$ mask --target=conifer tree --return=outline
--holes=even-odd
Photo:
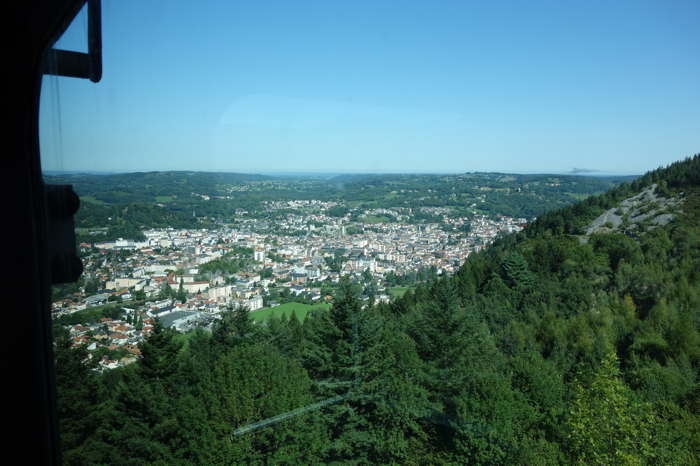
[[[280,331],[278,347],[288,356],[301,360],[303,355],[305,342],[304,328],[298,318],[295,311],[292,311],[288,322],[282,327]]]
[[[348,398],[348,403],[362,420],[365,427],[361,433],[347,433],[354,445],[355,451],[363,451],[363,456],[352,459],[377,464],[400,464],[412,461],[426,436],[420,421],[429,414],[432,407],[426,390],[420,384],[422,373],[421,361],[416,351],[414,342],[397,326],[376,313],[367,313],[362,320],[360,338],[362,350],[359,371],[359,382],[352,397]]]
[[[176,297],[180,302],[184,304],[186,302],[187,296],[184,290],[183,278],[181,278],[180,281],[178,291],[176,295]]]
[[[174,337],[176,333],[172,328],[164,328],[157,318],[153,330],[151,334],[140,346],[141,353],[142,357],[139,362],[139,372],[144,379],[168,380],[175,373],[177,366],[176,358],[181,346],[176,341]]]
[[[84,345],[72,349],[72,342],[66,333],[62,333],[56,340],[55,351],[56,383],[59,388],[57,392],[57,411],[63,454],[64,464],[84,464],[87,460],[81,448],[82,444],[90,438],[100,421],[97,410],[99,402],[96,375],[92,369],[96,366],[95,361],[88,359],[88,353]]]
[[[517,252],[510,252],[503,260],[502,265],[511,287],[518,291],[525,291],[530,289],[535,284],[534,275],[529,271],[527,262],[522,255]]]

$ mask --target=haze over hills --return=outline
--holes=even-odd
[[[384,174],[342,174],[329,177],[280,177],[231,173],[176,171],[172,172],[142,172],[123,174],[75,174],[45,175],[46,182],[72,185],[83,201],[76,218],[78,228],[104,227],[104,239],[139,238],[141,229],[161,226],[186,227],[205,226],[217,222],[232,222],[243,215],[268,217],[265,206],[269,202],[308,200],[340,203],[357,217],[373,209],[399,209],[417,220],[422,214],[411,209],[446,209],[447,215],[452,217],[482,215],[531,218],[545,211],[566,205],[591,194],[600,193],[617,184],[635,178],[630,176],[592,177],[565,175],[533,175],[490,173],[467,173],[454,175]],[[126,210],[117,206],[130,206]]]

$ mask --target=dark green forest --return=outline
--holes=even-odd
[[[92,370],[85,348],[71,349],[68,337],[57,330],[55,349],[62,448],[65,464],[539,464],[631,465],[700,463],[700,154],[563,209],[542,215],[522,232],[500,238],[490,248],[471,256],[454,276],[434,279],[390,303],[364,305],[355,284],[343,282],[329,311],[320,311],[301,322],[294,316],[264,325],[253,324],[244,308],[228,312],[211,333],[199,330],[185,338],[159,326],[141,347],[142,357],[137,363],[101,374]],[[599,214],[654,183],[659,194],[684,200],[670,224],[632,232],[596,233],[584,238],[585,226]],[[326,405],[237,436],[235,429],[327,399]]]

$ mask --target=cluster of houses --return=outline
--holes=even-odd
[[[141,354],[138,344],[154,330],[154,320],[148,317],[139,321],[138,325],[134,325],[134,320],[114,320],[110,318],[102,318],[97,322],[72,325],[67,327],[73,346],[85,345],[88,352],[88,358],[93,359],[96,355],[101,354],[97,362],[97,369],[110,369],[129,364],[134,362]],[[132,309],[124,309],[127,315],[136,316],[136,312]],[[115,358],[115,354],[120,356]]]
[[[113,302],[147,302],[132,311],[144,317],[143,328],[138,330],[129,322],[109,321],[88,326],[73,326],[70,330],[76,344],[88,344],[88,350],[102,346],[125,349],[126,354],[117,362],[108,358],[100,361],[100,366],[109,367],[127,363],[137,357],[137,343],[147,335],[155,318],[182,331],[198,326],[210,325],[221,312],[234,306],[244,306],[252,312],[261,309],[272,290],[288,290],[288,295],[301,295],[313,301],[328,298],[321,295],[321,285],[326,279],[336,283],[343,275],[360,276],[369,272],[380,288],[387,273],[400,275],[432,266],[440,273],[453,273],[470,254],[484,247],[501,233],[520,231],[527,221],[521,218],[451,218],[445,215],[441,224],[412,224],[397,221],[367,225],[350,222],[349,217],[332,217],[322,212],[336,204],[317,201],[291,201],[284,203],[270,203],[271,208],[300,209],[298,214],[289,214],[277,223],[278,227],[296,234],[269,233],[267,220],[253,218],[240,220],[235,229],[223,225],[216,229],[155,229],[144,231],[145,241],[121,240],[80,245],[84,267],[85,286],[80,292],[53,303],[53,313],[58,316]],[[234,272],[223,270],[201,272],[202,265],[218,260],[235,260],[246,266]],[[402,219],[403,213],[376,208],[370,213]],[[352,235],[346,232],[351,225],[356,229]],[[310,215],[308,208],[321,209]],[[87,282],[94,283],[89,293]],[[446,212],[431,212],[442,216]],[[378,299],[389,299],[386,294]]]

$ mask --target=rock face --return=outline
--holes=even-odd
[[[635,196],[625,199],[616,207],[605,212],[591,222],[586,231],[586,236],[596,233],[608,233],[615,232],[636,233],[667,224],[674,218],[682,199],[674,197],[668,198],[660,196],[656,192],[657,185],[653,184]]]

